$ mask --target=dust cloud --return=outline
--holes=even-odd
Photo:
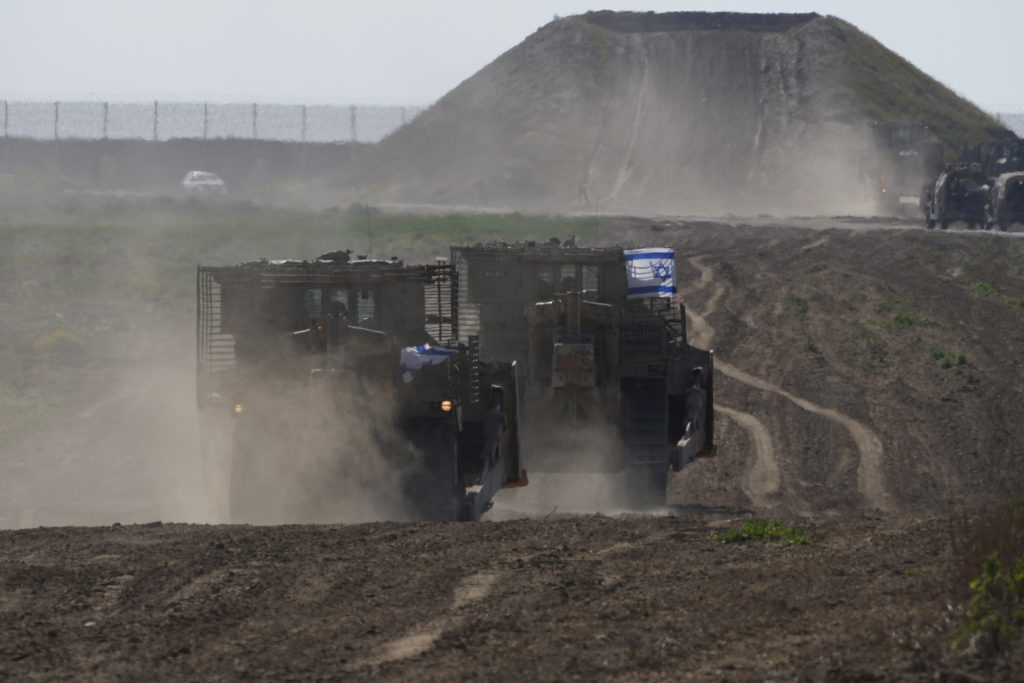
[[[104,383],[89,387],[88,395],[76,396],[72,408],[53,417],[42,432],[5,450],[4,500],[0,505],[0,527],[18,527],[145,523],[160,520],[207,522],[214,518],[203,493],[195,409],[194,372],[189,361],[155,354],[149,360],[128,363]]]
[[[215,440],[229,448],[226,452],[206,454],[219,464],[212,496],[229,521],[265,524],[298,523],[353,523],[384,520],[414,520],[415,514],[404,495],[404,485],[422,463],[422,455],[402,434],[395,424],[394,403],[387,393],[368,386],[355,378],[329,378],[322,383],[292,378],[285,387],[276,386],[277,392],[251,388],[240,393],[248,399],[242,415],[213,428],[222,435]],[[258,409],[256,418],[245,414]]]
[[[529,486],[503,490],[495,498],[494,508],[487,515],[487,519],[497,520],[544,516],[555,514],[601,514],[612,515],[628,512],[652,512],[650,508],[635,508],[631,504],[636,498],[621,467],[625,447],[614,424],[591,423],[577,428],[552,426],[525,428],[523,438],[524,466],[528,474]]]

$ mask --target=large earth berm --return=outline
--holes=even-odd
[[[1009,134],[999,123],[845,21],[815,14],[637,13],[596,12],[554,20],[481,70],[375,148],[365,150],[335,181],[350,200],[566,210],[576,207],[623,212],[680,214],[865,212],[871,210],[859,163],[869,144],[868,125],[876,121],[924,122],[953,150]]]

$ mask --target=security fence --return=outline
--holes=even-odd
[[[48,102],[2,101],[0,108],[0,127],[3,137],[49,140],[72,139],[132,139],[155,140],[188,139],[248,139],[312,143],[377,142],[425,110],[422,106],[242,104],[155,101],[148,103],[100,102]]]

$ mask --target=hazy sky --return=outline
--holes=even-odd
[[[991,110],[1024,111],[1024,78],[1019,53],[1024,14],[1023,0],[986,0],[982,2],[871,0],[668,2],[657,0],[377,0],[0,0],[0,98],[13,100],[92,99],[130,100],[169,99],[314,103],[430,104],[558,15],[563,16],[599,9],[667,11],[819,12],[849,21],[962,95]]]

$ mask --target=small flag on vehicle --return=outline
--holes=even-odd
[[[433,347],[428,344],[403,348],[401,353],[400,370],[404,382],[409,384],[423,366],[441,364],[454,354],[455,350]]]
[[[629,299],[648,297],[670,298],[676,291],[674,250],[670,248],[644,248],[640,249],[624,250],[628,286],[627,295]]]

